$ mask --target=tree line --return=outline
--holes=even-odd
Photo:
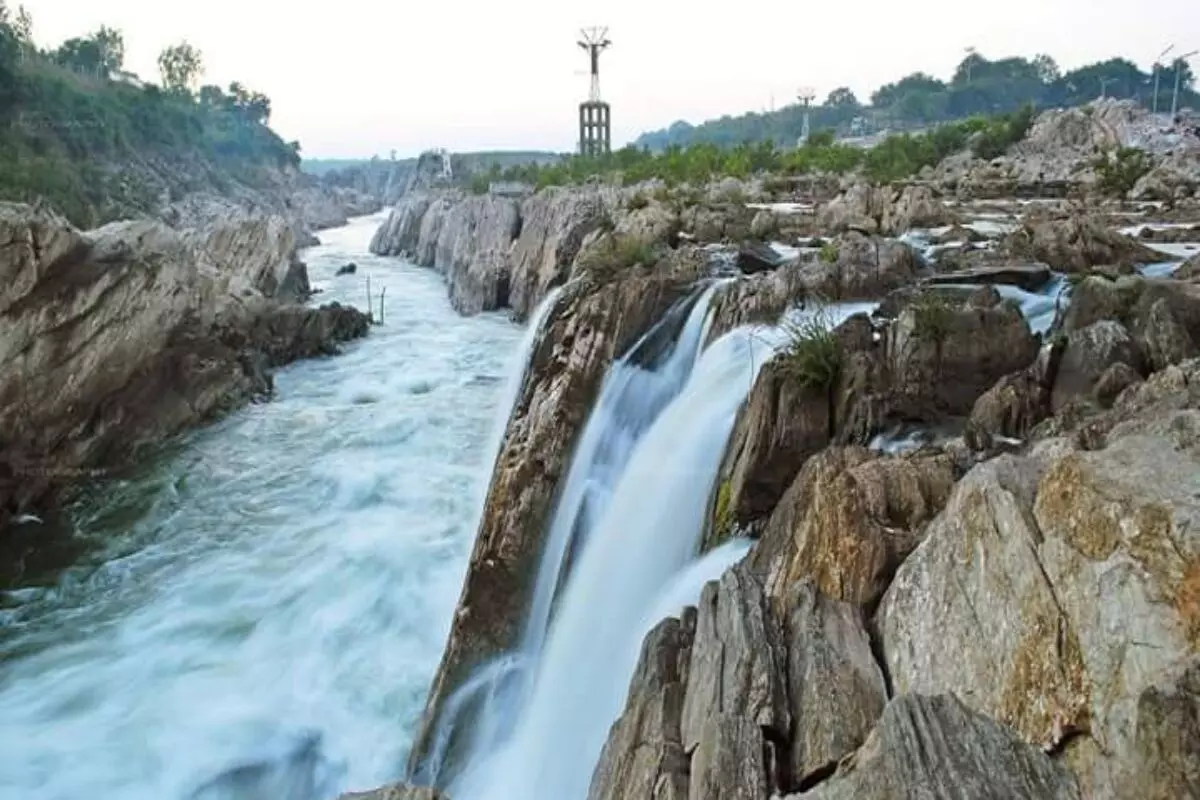
[[[79,225],[93,225],[129,208],[147,210],[159,202],[163,180],[173,181],[171,192],[208,188],[231,177],[246,183],[269,179],[264,171],[299,166],[299,143],[282,141],[268,126],[272,109],[269,98],[236,82],[225,88],[199,84],[204,72],[203,55],[186,40],[166,47],[158,58],[160,84],[146,83],[125,70],[125,41],[121,32],[107,26],[44,50],[33,44],[33,18],[23,6],[12,10],[0,0],[0,198],[28,201],[44,198]],[[143,180],[154,165],[187,163],[188,169],[154,169],[158,181]]]
[[[919,71],[878,88],[864,104],[847,86],[832,90],[822,104],[809,108],[810,125],[815,129],[832,129],[842,135],[875,133],[884,130],[908,130],[972,116],[1011,113],[1029,104],[1036,109],[1083,105],[1102,96],[1131,99],[1149,108],[1156,104],[1160,111],[1171,109],[1177,67],[1180,75],[1180,106],[1200,107],[1200,96],[1194,91],[1195,76],[1186,61],[1155,65],[1148,73],[1126,58],[1114,58],[1063,73],[1053,58],[1042,54],[1031,59],[1016,57],[990,60],[972,51],[961,62],[948,82]],[[804,109],[797,103],[776,111],[726,116],[694,126],[681,120],[662,130],[643,134],[634,144],[657,151],[672,145],[688,145],[703,142],[729,147],[745,142],[772,141],[796,143],[802,132]]]
[[[1004,153],[1009,147],[1024,138],[1036,116],[1032,106],[1027,105],[1009,114],[976,115],[963,120],[938,125],[924,132],[891,134],[871,149],[837,141],[831,129],[815,132],[800,148],[786,144],[780,148],[772,140],[748,141],[727,148],[706,140],[688,145],[670,144],[659,152],[632,144],[611,153],[597,156],[572,155],[551,163],[526,163],[503,168],[498,162],[471,178],[471,190],[483,194],[494,181],[512,181],[539,187],[581,184],[597,176],[632,184],[657,178],[670,186],[686,184],[695,187],[721,177],[746,178],[756,174],[787,175],[844,174],[858,169],[875,182],[891,182],[909,179],[927,166],[934,166],[948,156],[969,148],[976,157],[990,160]]]

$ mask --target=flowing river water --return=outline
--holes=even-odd
[[[86,553],[55,579],[0,595],[0,797],[46,800],[175,800],[224,797],[282,798],[306,793],[288,781],[312,782],[313,797],[377,785],[400,776],[411,734],[443,646],[466,563],[494,436],[522,331],[500,314],[461,318],[450,307],[439,274],[365,252],[379,216],[322,234],[323,244],[305,253],[319,300],[366,305],[366,278],[376,299],[386,286],[385,322],[339,357],[302,362],[276,374],[277,399],[244,409],[208,428],[189,435],[133,475],[97,488],[76,511]],[[333,276],[349,260],[359,265],[355,275]]]

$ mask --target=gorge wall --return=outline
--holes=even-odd
[[[689,205],[666,192],[591,187],[542,191],[525,200],[432,193],[403,199],[377,234],[371,248],[443,271],[455,306],[467,313],[506,306],[524,318],[552,286],[564,289],[545,322],[498,458],[457,612],[409,763],[410,780],[453,791],[469,751],[471,709],[456,709],[466,724],[447,724],[445,703],[489,660],[511,650],[520,632],[557,492],[609,366],[698,282],[732,276],[714,291],[705,330],[709,342],[742,325],[776,323],[787,309],[815,311],[830,333],[794,327],[778,355],[758,371],[715,474],[700,546],[708,551],[737,536],[753,541],[746,557],[705,588],[693,606],[658,623],[645,638],[625,699],[590,778],[589,798],[948,797],[1184,797],[1200,793],[1200,641],[1195,637],[1200,546],[1194,521],[1200,416],[1200,294],[1188,265],[1152,272],[1166,257],[1149,238],[1120,234],[1107,210],[1059,201],[1015,212],[1010,226],[990,233],[946,188],[851,186],[812,216],[709,199]],[[814,232],[824,238],[776,266],[733,268],[742,239],[789,241]],[[938,224],[932,247],[895,235]],[[562,748],[574,746],[567,728],[555,734]]]

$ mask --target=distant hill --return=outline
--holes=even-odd
[[[552,163],[563,157],[559,154],[543,151],[481,151],[475,152],[452,154],[452,162],[456,168],[470,174],[487,172],[494,164],[502,170],[514,166]],[[410,168],[417,163],[417,158],[398,159],[393,161],[376,157],[371,159],[344,159],[336,158],[314,159],[304,159],[301,163],[301,169],[308,173],[319,176],[351,169],[374,167],[383,164],[393,163],[403,168]]]
[[[865,104],[847,88],[834,89],[822,104],[810,108],[810,130],[832,129],[842,136],[873,134],[883,130],[912,130],[943,121],[1012,112],[1027,104],[1039,108],[1080,106],[1101,96],[1132,98],[1150,108],[1154,99],[1154,75],[1144,72],[1128,59],[1116,58],[1063,73],[1051,57],[990,59],[974,53],[962,61],[948,82],[918,72],[879,88]],[[685,146],[702,142],[728,147],[747,142],[755,143],[770,140],[780,144],[796,143],[802,132],[803,110],[798,103],[773,112],[754,112],[712,120],[696,125],[679,120],[667,128],[643,134],[633,144],[657,152],[669,146]],[[1181,107],[1200,108],[1200,96],[1194,90],[1195,78],[1186,62],[1176,62],[1159,74],[1158,110],[1170,110],[1176,65],[1181,64],[1182,78]]]

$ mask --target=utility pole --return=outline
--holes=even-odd
[[[579,47],[589,53],[591,81],[588,100],[579,106],[580,153],[584,155],[599,155],[611,152],[611,118],[609,105],[601,100],[599,81],[599,55],[612,44],[607,35],[609,29],[594,27],[581,30],[581,38],[578,42]]]
[[[808,141],[810,134],[810,114],[809,110],[812,102],[815,98],[816,94],[814,89],[810,87],[802,87],[798,92],[797,96],[803,106],[802,129],[799,144],[802,145]]]
[[[971,83],[974,61],[973,56],[977,55],[977,49],[973,46],[965,49],[967,56],[967,72],[966,79],[967,85]]]
[[[1160,68],[1162,60],[1174,47],[1173,43],[1165,49],[1156,59],[1154,63],[1154,85],[1152,101],[1152,114],[1157,114],[1159,87]]]
[[[1200,54],[1200,50],[1194,50],[1179,57],[1176,61],[1176,73],[1171,112],[1171,118],[1173,122],[1177,113],[1179,93],[1181,86],[1181,80],[1183,68],[1186,64],[1186,60],[1191,57]]]

